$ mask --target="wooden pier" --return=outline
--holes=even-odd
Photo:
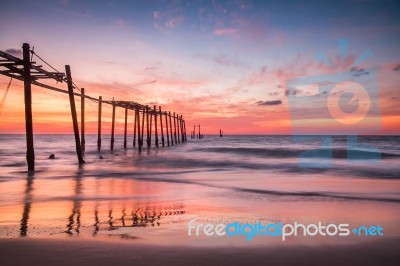
[[[134,101],[103,100],[102,95],[97,98],[85,94],[84,88],[79,88],[73,81],[70,65],[65,65],[65,73],[61,73],[44,60],[31,49],[29,44],[25,43],[22,45],[23,51],[23,59],[18,58],[10,54],[0,51],[0,74],[11,78],[20,80],[24,82],[25,113],[26,133],[26,144],[27,148],[26,157],[29,171],[33,171],[35,167],[35,159],[33,133],[32,100],[32,93],[31,86],[34,85],[47,89],[67,94],[69,95],[69,99],[74,133],[77,157],[79,164],[85,163],[84,159],[85,141],[85,99],[98,103],[98,130],[97,147],[100,151],[102,146],[101,138],[102,104],[108,104],[112,106],[112,123],[110,145],[111,150],[114,150],[115,132],[115,122],[116,108],[121,108],[125,110],[124,137],[124,148],[127,149],[127,134],[128,114],[129,110],[134,112],[134,119],[133,148],[137,145],[139,153],[142,149],[144,140],[144,134],[146,134],[146,143],[148,148],[151,148],[152,130],[154,127],[154,143],[155,147],[159,147],[159,128],[161,131],[161,146],[165,146],[164,128],[167,139],[167,146],[187,142],[186,133],[185,121],[182,116],[175,113],[171,116],[171,111],[162,111],[161,106],[152,108]],[[67,83],[68,90],[58,88],[39,82],[40,79],[53,79],[60,83]],[[75,96],[80,97],[81,101],[81,126],[79,131],[78,118],[75,103]],[[53,71],[47,71],[32,61],[34,56],[40,60],[49,67]],[[146,133],[144,130],[145,119],[146,121]],[[163,125],[163,116],[166,122]],[[142,115],[142,119],[140,122],[140,115]]]

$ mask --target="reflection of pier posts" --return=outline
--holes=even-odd
[[[75,187],[73,203],[73,207],[71,213],[71,214],[68,218],[67,230],[66,233],[70,235],[73,235],[72,231],[74,228],[75,218],[76,216],[76,224],[75,231],[78,235],[80,231],[81,222],[80,224],[81,210],[81,200],[79,197],[81,194],[82,188],[82,184],[81,173],[78,173],[75,180]]]
[[[100,222],[98,214],[98,209],[99,205],[97,200],[96,202],[95,209],[95,214],[94,212],[95,218],[95,224],[93,225],[94,227],[94,231],[92,235],[95,236],[96,236],[100,228],[99,223],[100,225]],[[98,185],[99,181],[100,180],[96,179],[95,191],[95,195],[97,199],[98,194],[99,184]]]
[[[20,236],[23,237],[27,236],[28,228],[28,224],[31,207],[32,201],[32,197],[31,193],[33,189],[33,181],[34,179],[33,174],[28,174],[27,179],[27,181],[25,193],[24,205],[22,217],[20,224]]]

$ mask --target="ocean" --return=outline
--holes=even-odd
[[[202,139],[190,139],[186,142],[169,147],[144,147],[140,154],[132,145],[132,137],[128,138],[128,149],[123,149],[123,136],[117,134],[114,151],[110,151],[109,136],[103,135],[101,152],[96,150],[97,135],[86,135],[85,164],[78,166],[73,135],[35,135],[36,171],[28,174],[25,158],[25,135],[0,135],[0,237],[26,237],[122,239],[150,243],[186,244],[191,245],[223,245],[276,244],[282,241],[275,238],[255,237],[253,241],[247,241],[243,238],[220,239],[216,237],[188,236],[188,222],[194,219],[198,222],[215,224],[232,222],[253,223],[261,222],[348,223],[354,226],[369,225],[381,225],[385,231],[384,237],[400,237],[400,136],[359,136],[355,145],[354,137],[336,136],[321,150],[321,136],[295,138],[291,136],[227,135],[223,137],[208,134]],[[343,242],[340,237],[322,238],[315,237],[311,242],[305,237],[289,237],[286,242],[290,244],[332,242],[336,244]],[[344,242],[365,240],[369,238],[352,237]],[[48,159],[50,154],[56,155],[54,160]]]

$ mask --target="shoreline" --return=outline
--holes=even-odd
[[[312,246],[303,245],[293,246],[227,246],[217,247],[213,246],[201,247],[169,245],[160,245],[137,243],[121,240],[115,241],[80,239],[17,238],[8,239],[2,238],[0,242],[0,260],[3,265],[100,265],[205,265],[219,265],[223,263],[229,265],[256,265],[260,264],[277,265],[381,265],[400,265],[400,255],[398,249],[400,238],[371,241],[359,244],[328,245]]]

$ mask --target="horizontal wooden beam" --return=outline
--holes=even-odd
[[[20,59],[9,54],[2,51],[0,51],[0,57],[2,57],[10,61],[14,61],[14,62],[22,65],[23,64],[23,60]]]
[[[37,66],[33,65],[31,65],[31,68],[39,72],[40,73],[45,75],[58,81],[59,82],[63,82],[64,80],[65,75],[64,73],[54,72],[49,72]]]
[[[0,74],[5,76],[9,76],[8,77],[23,81],[24,80],[22,76],[13,74],[9,72],[11,71],[8,70],[6,71],[0,71]]]

